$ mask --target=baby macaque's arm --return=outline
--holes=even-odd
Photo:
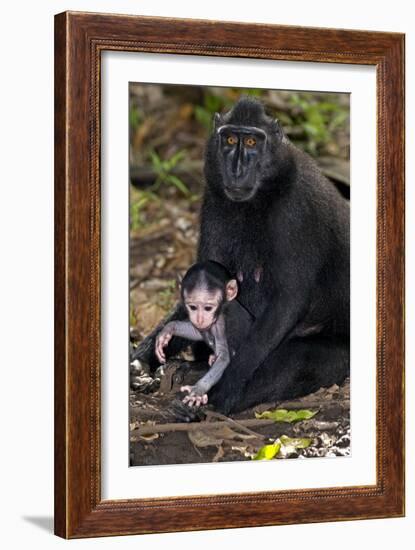
[[[171,321],[165,325],[161,332],[157,336],[155,346],[155,352],[157,357],[161,363],[165,363],[166,361],[164,350],[173,336],[177,336],[194,341],[203,340],[201,333],[194,327],[190,321]]]
[[[192,393],[200,395],[206,394],[220,379],[224,371],[229,364],[230,360],[230,355],[226,337],[224,317],[220,316],[215,325],[213,330],[215,339],[215,347],[214,351],[215,355],[215,360],[209,370],[192,388]]]
[[[194,341],[198,341],[203,340],[203,338],[199,330],[194,327],[190,321],[172,321],[167,324],[165,328],[169,331],[171,331],[174,336],[182,337],[183,338]]]
[[[217,351],[215,361],[207,373],[197,382],[195,386],[195,391],[197,388],[197,393],[207,393],[220,379],[224,371],[229,364],[230,360],[230,356],[228,351],[222,350],[224,351]]]

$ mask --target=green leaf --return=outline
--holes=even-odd
[[[281,445],[280,442],[276,442],[273,444],[266,445],[260,448],[257,453],[253,458],[253,460],[270,460],[274,458],[278,453],[280,449]]]
[[[188,195],[190,192],[186,185],[182,181],[181,179],[174,175],[171,174],[166,177],[167,181],[171,183],[177,188],[185,195]]]
[[[204,100],[205,106],[208,111],[213,114],[214,112],[219,111],[222,105],[222,101],[220,97],[212,94],[206,94]]]
[[[178,165],[179,162],[183,159],[185,155],[184,151],[180,150],[169,158],[164,161],[164,166],[166,171],[169,172]]]
[[[313,417],[319,411],[313,411],[305,409],[301,410],[293,410],[289,411],[285,409],[277,409],[273,411],[265,411],[262,413],[255,413],[255,417],[259,419],[271,419],[277,422],[286,422],[290,423],[299,421],[303,420],[307,420]]]
[[[331,101],[323,101],[318,104],[318,106],[321,111],[328,112],[337,112],[337,111],[342,108],[337,104]]]
[[[137,129],[137,128],[140,124],[142,119],[142,114],[136,106],[132,105],[130,105],[129,116],[129,121],[130,127],[133,131]]]
[[[281,443],[284,447],[286,452],[290,452],[298,449],[303,449],[309,447],[313,439],[305,438],[291,438],[283,434],[279,439]]]
[[[156,202],[160,202],[160,199],[158,195],[152,191],[150,190],[146,190],[141,192],[150,200],[152,200]]]
[[[212,121],[212,114],[207,110],[203,107],[199,106],[195,106],[194,111],[196,120],[204,127],[210,130],[211,125]]]
[[[312,443],[312,439],[306,438],[293,438],[283,435],[280,438],[276,439],[274,443],[266,445],[260,448],[257,453],[253,458],[253,460],[271,460],[275,458],[283,458],[299,449],[303,449],[308,447]]]
[[[134,204],[132,206],[134,209],[139,210],[147,204],[150,199],[148,196],[143,196]]]
[[[163,164],[161,159],[158,154],[154,151],[150,151],[150,153],[149,153],[154,169],[158,172],[164,171],[163,170]]]
[[[250,88],[248,89],[244,89],[243,93],[246,95],[256,97],[261,97],[263,94],[264,90],[256,88]]]

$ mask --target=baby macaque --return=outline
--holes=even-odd
[[[210,369],[194,386],[182,386],[181,391],[188,393],[182,401],[188,405],[197,407],[208,402],[207,392],[218,382],[230,361],[230,353],[226,336],[225,315],[227,304],[236,298],[238,291],[237,281],[231,276],[225,267],[215,261],[207,261],[194,264],[186,273],[181,283],[181,298],[188,315],[188,321],[174,321],[167,323],[157,337],[155,347],[155,353],[161,363],[165,363],[166,359],[164,349],[174,335],[193,341],[204,341],[213,351],[209,358]]]

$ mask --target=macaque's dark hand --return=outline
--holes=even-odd
[[[206,405],[208,402],[208,395],[203,391],[205,390],[200,390],[197,385],[191,386],[182,386],[180,391],[189,393],[182,400],[182,402],[190,407],[194,407],[198,408],[202,405]]]
[[[171,405],[170,410],[174,415],[177,421],[182,422],[191,422],[200,421],[204,419],[205,415],[205,407],[191,407],[187,404],[184,404],[182,400],[183,398],[183,393],[179,392],[173,401]]]
[[[165,363],[166,359],[164,349],[166,347],[173,336],[173,332],[169,329],[166,326],[158,335],[156,339],[155,350],[156,355],[160,363]]]

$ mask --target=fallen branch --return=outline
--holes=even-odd
[[[148,435],[156,433],[164,433],[178,431],[188,432],[198,430],[204,430],[217,429],[225,424],[231,427],[238,428],[248,433],[257,437],[263,437],[248,428],[252,426],[263,426],[275,424],[275,420],[269,419],[243,419],[235,420],[213,411],[208,411],[207,416],[220,419],[219,423],[209,421],[185,423],[171,423],[152,425],[144,425],[131,431],[131,436],[139,436]],[[324,400],[301,403],[297,401],[289,402],[284,402],[278,405],[277,409],[320,409],[326,406],[334,404],[340,404],[349,405],[349,399],[338,399],[334,400]]]
[[[207,417],[207,421],[209,422],[211,418],[216,418],[222,421],[235,427],[248,434],[260,439],[266,439],[263,435],[253,431],[247,427],[242,423],[244,421],[236,420],[232,419],[218,412],[212,411],[207,411],[206,415]]]
[[[161,174],[152,165],[138,166],[132,165],[130,171],[130,178],[132,185],[140,189],[144,188],[153,184]],[[188,183],[189,179],[192,183],[200,183],[200,176],[203,172],[203,162],[198,160],[196,161],[189,161],[186,163],[180,163],[179,165],[172,168],[169,173],[183,179]]]
[[[287,410],[296,409],[320,409],[324,407],[336,404],[348,405],[351,403],[349,398],[345,399],[341,399],[329,399],[314,401],[310,401],[304,400],[303,402],[295,401],[288,401],[279,403],[277,407],[273,406],[272,409],[289,409]]]
[[[170,423],[154,425],[144,425],[131,431],[131,436],[142,436],[162,432],[162,433],[178,431],[187,432],[199,430],[212,430],[220,428],[224,425],[235,426],[235,422],[230,419],[220,421],[218,422],[209,422],[205,421],[201,422],[181,423]],[[246,419],[246,420],[237,420],[238,427],[263,426],[275,424],[275,421],[270,419]]]

